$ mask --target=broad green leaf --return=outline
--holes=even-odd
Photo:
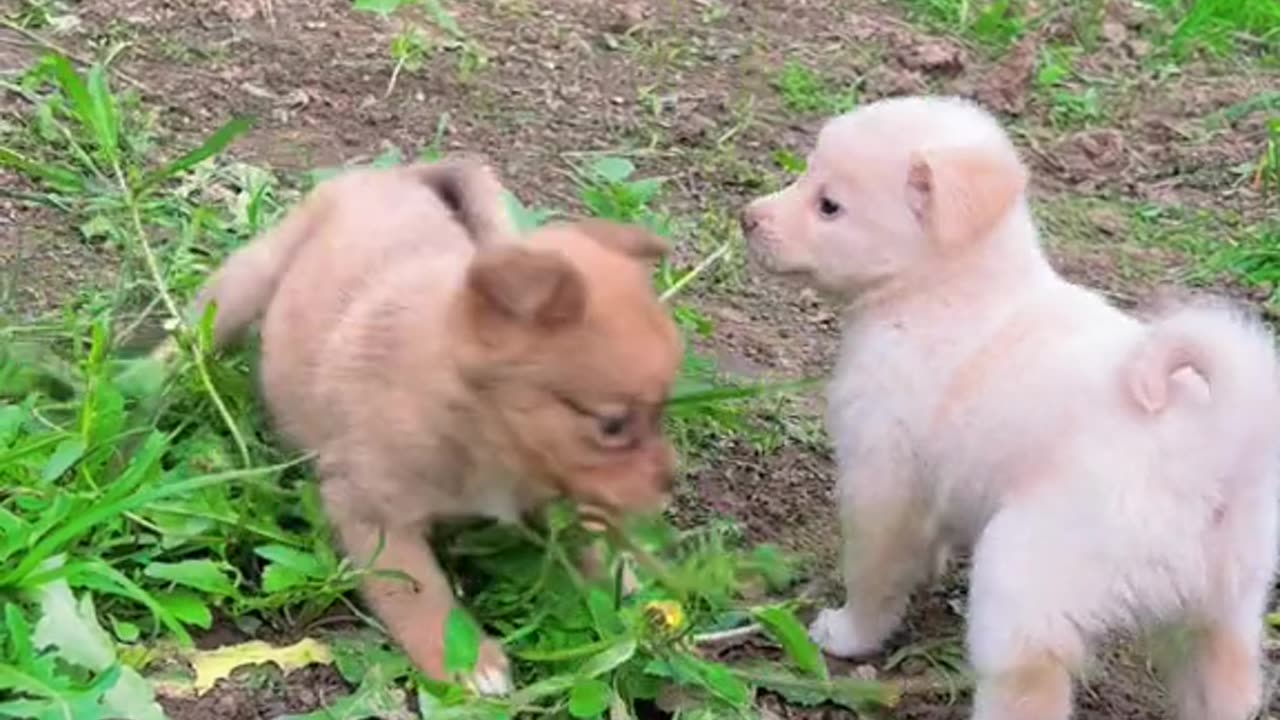
[[[124,720],[166,720],[165,714],[155,699],[155,693],[150,683],[131,667],[122,666],[119,677],[111,688],[104,694],[102,703],[107,712],[108,717]]]
[[[267,566],[262,573],[262,590],[270,594],[274,594],[284,592],[307,583],[309,579],[289,567],[280,564],[274,563]]]
[[[702,677],[709,689],[723,699],[736,706],[742,707],[750,703],[752,694],[750,688],[732,674],[730,670],[724,666],[717,663],[704,662],[702,666]]]
[[[210,628],[212,623],[212,614],[208,607],[196,594],[186,591],[179,590],[169,593],[158,593],[154,595],[157,602],[167,611],[180,621],[186,624],[206,629]]]
[[[115,635],[121,642],[128,643],[133,643],[137,641],[141,634],[140,628],[135,624],[131,622],[117,619],[113,617],[110,619],[112,628]]]
[[[141,184],[136,190],[139,194],[166,179],[176,176],[217,155],[227,148],[235,139],[249,131],[253,127],[254,119],[249,117],[237,117],[224,124],[210,135],[201,145],[172,161],[158,170],[145,176]]]
[[[637,644],[635,638],[626,638],[607,649],[589,658],[578,671],[578,675],[589,678],[605,674],[624,664],[634,656],[637,649]]]
[[[328,573],[319,560],[315,555],[286,546],[277,544],[258,546],[254,551],[258,556],[271,561],[275,564],[289,569],[304,577],[319,579],[324,578]]]
[[[590,167],[591,172],[599,178],[609,183],[621,183],[633,174],[636,166],[627,158],[607,156],[597,159]]]
[[[828,671],[820,650],[811,640],[805,627],[788,608],[779,605],[754,609],[752,614],[774,640],[779,644],[790,659],[801,671],[822,679],[828,678]]]
[[[48,483],[57,480],[83,456],[86,448],[84,441],[79,437],[71,437],[60,442],[42,470],[41,477],[43,482]]]
[[[584,678],[578,681],[570,691],[568,709],[571,715],[577,718],[597,718],[608,709],[613,692],[607,684],[595,679]]]
[[[586,597],[586,602],[593,621],[598,631],[607,636],[620,634],[625,631],[625,627],[615,607],[614,599],[611,594],[599,588],[591,588]]]
[[[237,591],[232,581],[218,564],[206,559],[188,560],[175,563],[155,562],[148,564],[144,570],[144,574],[153,578],[170,581],[190,588],[215,595],[227,597],[236,595]]]
[[[451,609],[445,623],[444,642],[444,665],[447,673],[468,673],[474,668],[478,658],[482,635],[479,627],[467,611],[458,605]]]
[[[32,638],[34,646],[39,649],[55,648],[63,660],[96,672],[104,671],[115,662],[114,642],[99,623],[90,594],[85,592],[78,604],[66,580],[62,578],[45,583],[34,591],[41,613]],[[46,564],[46,569],[59,565],[61,560]]]
[[[743,707],[751,701],[751,690],[726,667],[721,664],[705,661],[691,655],[678,654],[672,656],[667,666],[677,682],[687,685],[694,685],[703,687],[722,699],[737,707]],[[646,671],[661,673],[663,663],[649,665]]]

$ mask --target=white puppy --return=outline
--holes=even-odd
[[[877,651],[900,621],[910,594],[952,545],[973,547],[968,647],[979,678],[973,716],[982,720],[1056,720],[1071,715],[1071,673],[1081,668],[1093,642],[1109,631],[1174,625],[1191,630],[1194,643],[1172,681],[1183,720],[1244,720],[1259,703],[1263,613],[1276,559],[1280,395],[1274,342],[1264,328],[1224,306],[1183,305],[1144,323],[1112,307],[1099,294],[1067,282],[1053,270],[1042,251],[1026,197],[1027,172],[1006,134],[989,114],[962,99],[917,97],[881,101],[830,121],[822,130],[806,171],[793,185],[748,205],[741,219],[754,252],[775,272],[793,274],[838,298],[844,307],[842,349],[829,393],[828,426],[837,449],[847,604],[819,615],[810,633],[831,655],[854,656]]]

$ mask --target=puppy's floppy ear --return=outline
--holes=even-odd
[[[909,206],[934,238],[945,247],[969,242],[985,236],[1005,214],[1009,212],[1027,185],[1027,171],[1013,153],[978,147],[948,147],[914,152],[910,160],[907,182],[907,198]]]
[[[645,262],[654,262],[663,257],[669,250],[669,244],[657,235],[640,225],[620,223],[596,218],[590,218],[573,223],[575,228],[606,247]]]
[[[575,323],[583,317],[586,305],[586,285],[578,271],[565,260],[551,252],[537,251],[514,245],[508,245],[480,250],[468,269],[465,287],[470,322],[482,328],[521,326],[527,328],[552,329]]]

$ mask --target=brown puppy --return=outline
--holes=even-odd
[[[658,509],[668,493],[674,455],[661,430],[661,412],[681,359],[680,336],[650,285],[649,265],[666,250],[662,241],[639,228],[598,221],[547,226],[519,242],[501,203],[501,185],[486,167],[473,161],[460,160],[386,170],[355,170],[320,186],[276,228],[231,257],[200,294],[194,310],[216,302],[215,343],[226,344],[262,316],[261,374],[266,402],[280,431],[291,441],[316,453],[327,510],[352,560],[409,575],[413,583],[383,575],[366,582],[366,598],[419,668],[442,679],[443,626],[455,599],[423,536],[433,521],[446,516],[481,515],[510,520],[556,496],[569,496],[609,513]],[[494,695],[511,689],[507,660],[496,641],[485,640],[471,686]]]

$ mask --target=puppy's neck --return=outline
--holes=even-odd
[[[972,313],[992,303],[1005,304],[1024,292],[1030,292],[1058,279],[1041,246],[1035,224],[1025,203],[1019,203],[991,233],[961,251],[938,255],[911,272],[891,279],[860,294],[847,303],[843,316],[848,327],[883,322],[896,322],[905,317],[932,317]]]

